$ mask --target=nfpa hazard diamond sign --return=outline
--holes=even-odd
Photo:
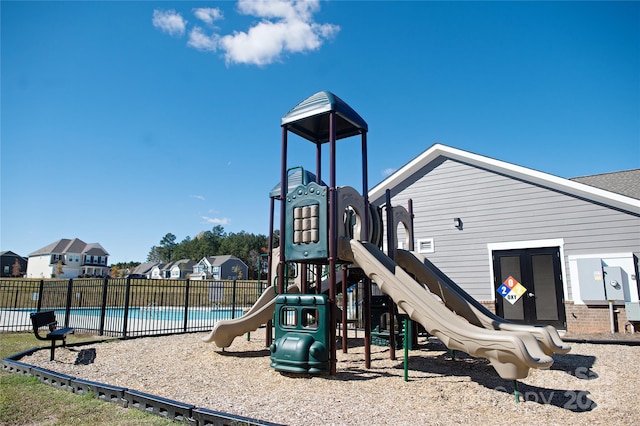
[[[497,290],[497,293],[510,303],[514,305],[527,290],[524,286],[511,276],[509,276],[501,285]]]

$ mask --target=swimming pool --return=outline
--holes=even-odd
[[[184,321],[185,308],[179,307],[163,307],[151,306],[149,307],[132,307],[128,308],[128,318],[142,320]],[[238,318],[242,316],[244,312],[242,308],[234,311],[230,308],[189,308],[187,315],[187,320],[216,320]],[[102,312],[101,308],[70,308],[70,317],[100,317]],[[120,319],[124,319],[125,308],[121,307],[107,307],[104,312],[105,318]],[[66,309],[54,309],[55,313],[58,318],[64,317],[66,313]],[[27,309],[14,310],[29,314],[36,311]]]

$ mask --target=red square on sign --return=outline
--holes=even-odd
[[[512,289],[518,284],[519,284],[517,280],[511,276],[509,276],[505,281],[503,284]]]

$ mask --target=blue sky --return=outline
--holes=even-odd
[[[167,1],[1,2],[1,164],[0,249],[26,255],[61,238],[79,238],[88,243],[99,242],[110,254],[110,262],[145,260],[150,248],[171,231],[179,241],[220,224],[229,232],[268,233],[269,191],[279,181],[281,117],[300,101],[321,90],[330,90],[351,105],[368,123],[369,182],[371,187],[433,144],[440,143],[563,177],[574,177],[640,167],[640,2],[429,2],[335,1],[177,2]],[[361,188],[359,137],[338,141],[337,184]],[[315,168],[313,144],[290,135],[289,165]]]

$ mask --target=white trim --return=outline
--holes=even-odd
[[[369,191],[369,199],[373,201],[383,196],[386,190],[395,187],[421,168],[441,156],[498,172],[509,176],[557,190],[634,213],[640,213],[640,200],[549,174],[465,151],[440,144],[435,144],[381,182]]]
[[[559,238],[557,239],[551,239],[533,240],[492,243],[487,243],[487,247],[490,273],[490,293],[492,297],[492,301],[496,301],[496,295],[493,287],[495,278],[493,267],[493,252],[501,250],[532,249],[530,248],[559,247],[560,264],[561,274],[562,274],[563,294],[565,302],[569,300],[568,291],[568,286],[564,250],[564,238]]]
[[[571,255],[568,256],[568,260],[580,259],[585,258],[602,258],[600,259],[609,258],[632,258],[634,254],[631,252],[621,252],[617,253],[595,253],[591,254]]]

